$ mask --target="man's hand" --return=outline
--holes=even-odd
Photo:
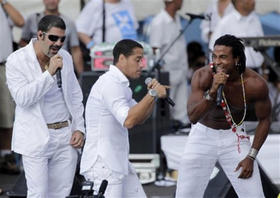
[[[56,54],[56,55],[50,58],[49,68],[48,69],[49,73],[53,76],[59,68],[61,69],[63,65],[63,60],[62,56],[61,56],[58,54]]]
[[[152,89],[156,90],[159,98],[165,98],[167,95],[167,91],[165,90],[169,88],[169,86],[161,85],[156,79],[152,79],[152,80],[147,86],[148,89]]]
[[[81,148],[83,146],[84,142],[84,136],[82,132],[77,130],[78,131],[74,131],[74,133],[73,133],[71,138],[70,143],[74,148]]]
[[[240,175],[239,174],[238,178],[245,179],[250,178],[252,176],[253,170],[254,161],[251,159],[247,157],[241,161],[236,168],[235,171],[238,171],[241,167],[242,169]]]

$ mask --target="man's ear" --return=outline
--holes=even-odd
[[[37,34],[38,39],[41,38],[43,38],[43,32],[42,31],[38,31]]]

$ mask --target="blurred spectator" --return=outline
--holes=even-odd
[[[278,75],[272,70],[274,69],[269,68],[268,81],[269,81],[268,85],[269,89],[269,94],[272,105],[272,121],[280,121],[280,76],[276,76]],[[274,50],[274,58],[276,62],[278,67],[277,69],[280,70],[280,47],[275,47]]]
[[[80,40],[85,44],[89,50],[93,45],[103,42],[113,43],[125,38],[130,39],[137,39],[136,29],[138,28],[138,24],[135,17],[134,12],[132,5],[129,0],[92,0],[86,4],[79,16],[76,22],[76,24]]]
[[[201,44],[195,41],[193,41],[188,44],[186,48],[186,52],[188,56],[189,69],[187,74],[188,84],[188,95],[190,94],[191,90],[191,79],[192,77],[194,72],[198,69],[206,65],[208,61],[207,62],[207,58],[202,48]]]
[[[44,11],[39,13],[35,13],[31,15],[27,18],[26,23],[22,30],[22,32],[20,44],[21,47],[26,46],[31,39],[32,38],[36,38],[37,35],[38,23],[43,16],[48,15],[54,15],[59,16],[63,19],[66,24],[66,38],[63,45],[63,49],[69,51],[72,55],[76,73],[79,75],[83,72],[84,68],[81,50],[79,45],[79,41],[75,24],[70,18],[64,15],[59,12],[59,0],[43,0],[43,2],[45,9]]]
[[[200,27],[201,28],[202,40],[208,43],[214,30],[215,29],[222,18],[223,17],[230,13],[233,9],[233,5],[231,4],[231,0],[212,0],[207,9],[205,15],[210,17],[210,20],[203,20]]]
[[[213,50],[214,41],[221,36],[225,34],[231,34],[238,37],[260,37],[264,35],[262,27],[260,21],[258,17],[254,11],[255,7],[255,0],[231,0],[234,7],[234,10],[226,16],[222,18],[216,29],[214,31],[209,44],[209,49]],[[257,52],[251,47],[245,47],[246,63],[246,67],[253,69],[259,72],[260,67],[262,66],[264,59],[261,53]]]
[[[164,59],[165,63],[162,69],[169,72],[170,90],[170,98],[174,101],[176,105],[170,109],[171,116],[173,120],[173,125],[174,129],[189,126],[189,120],[187,114],[187,77],[188,67],[186,49],[185,51],[186,42],[183,34],[174,44],[166,54],[165,53]],[[180,33],[182,29],[179,16],[177,12],[181,8],[182,4],[182,0],[165,0],[165,8],[160,13],[156,15],[151,24],[150,29],[150,42],[155,54],[158,48],[160,53],[160,54],[164,53],[171,44]]]
[[[5,0],[0,0],[0,25],[1,29],[0,34],[0,41],[1,45],[0,50],[0,108],[0,153],[2,158],[0,166],[0,171],[6,173],[10,173],[12,174],[19,173],[19,168],[16,164],[15,158],[11,151],[11,144],[12,130],[14,118],[14,111],[15,105],[12,99],[9,91],[6,84],[6,69],[5,62],[6,64],[6,59],[13,51],[13,46],[12,31],[11,27],[14,25],[21,27],[24,25],[24,19],[20,13],[8,2]]]

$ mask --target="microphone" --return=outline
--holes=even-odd
[[[190,18],[190,20],[196,19],[209,20],[210,20],[210,16],[208,15],[198,15],[189,13],[185,13],[186,16],[187,14]]]
[[[58,68],[56,74],[58,88],[61,88],[62,84],[61,74],[61,70],[62,69]]]
[[[100,186],[99,191],[97,197],[98,198],[104,198],[105,191],[107,187],[108,183],[108,181],[107,180],[103,180]]]
[[[224,84],[220,84],[217,91],[217,95],[216,102],[217,106],[220,106],[222,99],[222,93],[224,86]]]
[[[173,100],[169,97],[167,96],[168,97],[164,98],[165,101],[173,107],[175,106],[175,104]],[[147,85],[153,80],[151,79],[153,78],[149,77],[145,79],[145,84]]]

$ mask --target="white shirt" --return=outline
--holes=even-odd
[[[49,138],[49,132],[45,118],[44,118],[42,109],[44,105],[44,96],[56,82],[48,71],[42,72],[42,71],[36,56],[33,44],[36,39],[32,39],[28,45],[14,52],[8,57],[6,65],[6,74],[8,87],[16,105],[14,127],[13,126],[12,150],[18,153],[29,156],[45,156],[47,151]],[[63,97],[68,110],[71,116],[71,133],[77,130],[84,132],[84,121],[83,116],[84,108],[82,102],[83,97],[81,89],[74,72],[72,57],[67,51],[60,49],[58,54],[63,57],[63,67],[61,71]],[[48,109],[52,112],[56,111],[56,109]]]
[[[229,14],[234,8],[232,4],[233,3],[229,3],[227,7],[225,8],[223,16],[220,16],[218,12],[218,1],[220,0],[212,0],[211,4],[208,7],[206,11],[205,15],[210,16],[210,20],[202,20],[200,27],[201,31],[202,40],[208,43],[209,41],[209,37],[208,39],[209,32],[211,32],[213,33],[218,24],[222,18],[223,17]]]
[[[8,56],[9,55],[13,52],[12,39],[12,33],[9,22],[8,18],[1,5],[0,7],[0,28],[1,26],[0,35],[0,45],[1,43],[0,50],[0,62],[4,62]]]
[[[238,11],[234,9],[231,13],[224,17],[223,17],[218,26],[215,30],[209,44],[209,48],[213,51],[214,44],[217,39],[221,36],[225,34],[231,34],[237,37],[255,37],[260,36],[260,37],[264,35],[262,27],[259,19],[255,13],[253,12],[251,13],[247,16],[242,16]],[[253,68],[259,67],[263,64],[264,59],[261,53],[257,52],[251,47],[245,47],[246,63],[246,67]]]
[[[70,116],[69,112],[68,110],[63,96],[62,89],[57,87],[57,80],[55,75],[54,77],[55,81],[56,81],[44,96],[44,104],[42,108],[42,111],[45,119],[48,124],[52,123],[61,122],[69,120]],[[50,111],[54,109],[56,110],[54,111]]]
[[[90,169],[99,155],[109,167],[111,169],[119,173],[128,174],[128,162],[129,147],[128,130],[124,127],[124,123],[127,117],[129,109],[137,103],[132,97],[132,92],[129,86],[129,81],[121,71],[115,66],[111,65],[108,72],[99,77],[99,78],[93,86],[87,101],[85,118],[86,120],[86,139],[81,161],[81,174]]]
[[[118,3],[111,3],[105,2],[105,11],[106,15],[105,20],[105,41],[109,43],[113,43],[125,38],[137,40],[137,36],[136,29],[138,28],[138,24],[134,14],[133,8],[129,0],[122,0]],[[78,32],[82,32],[91,37],[93,36],[94,43],[98,44],[102,42],[102,38],[103,30],[102,32],[103,18],[103,11],[102,0],[92,0],[87,3],[85,7],[81,12],[76,22],[77,30]]]
[[[175,17],[175,21],[167,12],[164,8],[158,15],[156,15],[151,24],[149,32],[150,36],[150,46],[160,49],[160,54],[164,53],[165,51],[180,33],[182,29],[179,16],[177,13]],[[171,48],[164,58],[165,64],[163,68],[164,70],[169,71],[180,70],[187,71],[188,66],[187,61],[186,46],[186,42],[183,34],[175,43]]]

